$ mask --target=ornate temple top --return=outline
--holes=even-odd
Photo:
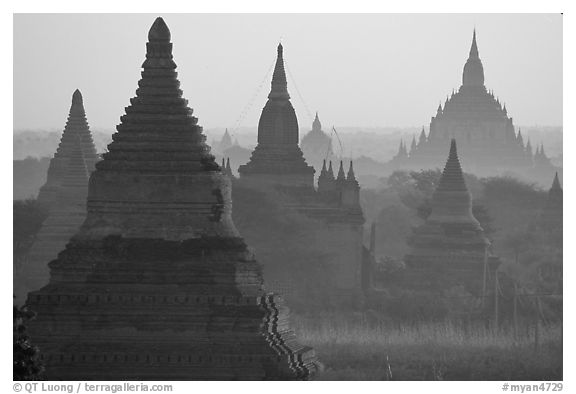
[[[277,58],[271,84],[271,90],[259,120],[258,129],[258,144],[253,151],[249,163],[240,166],[238,170],[241,177],[259,177],[259,184],[271,182],[288,186],[300,186],[313,188],[313,180],[314,168],[308,165],[299,146],[299,132],[298,121],[287,90],[287,84],[283,56],[283,46],[278,44]]]
[[[271,90],[268,96],[269,99],[278,100],[289,100],[290,98],[287,88],[287,80],[285,72],[283,56],[283,47],[280,42],[277,48],[277,58],[273,74],[271,85]]]
[[[96,149],[93,140],[86,117],[82,94],[77,88],[73,94],[68,119],[62,134],[61,140],[54,157],[59,158],[70,158],[76,142],[76,136],[80,137],[81,148],[86,159],[94,161],[97,159]]]
[[[112,234],[130,238],[153,238],[175,240],[193,239],[206,236],[238,237],[231,219],[230,181],[221,171],[210,152],[210,148],[205,142],[206,138],[182,95],[173,57],[169,29],[161,18],[157,18],[150,30],[146,56],[136,94],[127,107],[107,152],[103,156],[91,178],[88,195],[88,216],[81,230],[81,237],[95,237]]]
[[[321,123],[318,116],[318,112],[316,112],[315,118],[313,122],[312,128],[312,132],[313,131],[317,132],[322,131]]]
[[[464,180],[463,174],[457,152],[456,140],[452,138],[450,149],[449,156],[443,171],[437,190],[449,190],[468,191]]]
[[[463,75],[463,79],[462,86],[473,86],[484,87],[484,75],[483,66],[479,56],[476,40],[476,33],[474,28],[472,44],[469,53],[469,57],[464,67]]]

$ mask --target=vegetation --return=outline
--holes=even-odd
[[[466,325],[452,322],[421,323],[409,325],[376,320],[372,314],[359,314],[345,318],[341,316],[299,317],[293,319],[300,341],[314,347],[325,369],[318,380],[562,380],[562,347],[561,330],[559,324],[540,327],[538,346],[535,347],[535,331],[528,324],[516,338],[512,330],[493,330],[481,324]]]
[[[19,308],[15,306],[13,308],[13,380],[37,380],[41,378],[44,367],[39,360],[39,349],[32,344],[26,332],[25,322],[33,318],[35,314],[24,307]]]

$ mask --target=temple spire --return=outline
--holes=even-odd
[[[318,112],[316,112],[315,118],[313,122],[312,130],[315,131],[321,131],[321,123],[318,116]]]
[[[521,129],[519,127],[516,139],[519,145],[524,146],[523,137],[521,133]]]
[[[329,175],[330,179],[334,180],[335,179],[334,174],[332,163],[332,161],[330,161],[329,164],[328,173],[328,177]]]
[[[473,38],[469,54],[469,58],[472,59],[479,59],[479,54],[477,46],[476,37],[476,32],[474,28],[473,33]]]
[[[323,163],[320,175],[325,175],[327,171],[326,166],[326,161],[324,158]]]
[[[277,46],[277,58],[271,84],[271,91],[268,97],[269,99],[286,100],[290,99],[287,88],[287,81],[285,71],[283,56],[283,47],[281,43]]]
[[[559,180],[558,176],[558,172],[556,172],[554,178],[551,189],[550,188],[551,193],[553,191],[558,191],[562,192],[562,189]]]
[[[457,151],[456,139],[452,139],[450,149],[449,156],[439,182],[438,190],[444,191],[451,190],[456,190],[467,191],[467,190]]]
[[[421,131],[418,143],[419,146],[423,145],[426,141],[426,137],[425,130],[424,126],[423,126]]]
[[[349,165],[349,169],[347,175],[347,181],[356,181],[356,180],[353,167],[353,161],[351,160]]]
[[[171,34],[169,29],[164,21],[161,17],[158,17],[153,24],[148,33],[148,41],[146,45],[146,59],[142,65],[145,70],[150,69],[176,69],[176,65],[173,60],[172,51]]]
[[[463,86],[467,86],[484,87],[484,75],[483,66],[481,61],[479,55],[476,39],[476,32],[474,28],[472,44],[470,49],[469,56],[464,67],[463,74]]]
[[[345,181],[346,177],[345,178],[345,173],[343,167],[343,162],[341,159],[339,169],[337,177],[337,181]]]

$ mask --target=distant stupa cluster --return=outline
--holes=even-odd
[[[330,136],[324,132],[317,113],[310,131],[300,141],[297,115],[291,103],[285,71],[283,45],[279,45],[270,91],[258,123],[258,143],[246,164],[239,166],[236,178],[229,156],[237,146],[227,129],[217,148],[223,159],[218,165],[201,127],[183,95],[172,54],[171,33],[162,18],[157,18],[149,31],[145,59],[135,96],[127,107],[107,152],[98,157],[88,125],[81,92],[74,91],[70,114],[37,200],[50,212],[32,248],[22,278],[24,293],[16,295],[38,314],[28,329],[40,349],[48,380],[284,380],[313,378],[321,368],[313,348],[300,344],[290,326],[289,312],[277,290],[297,293],[316,286],[315,278],[303,279],[299,272],[264,270],[232,221],[232,187],[241,186],[277,199],[284,213],[296,213],[317,224],[316,238],[305,241],[326,245],[323,273],[327,278],[325,291],[340,302],[358,306],[373,298],[374,226],[369,250],[363,243],[365,217],[360,202],[361,189],[352,162],[335,157]],[[462,168],[479,174],[554,170],[541,145],[532,153],[532,144],[516,131],[506,109],[484,85],[484,74],[474,33],[470,55],[464,67],[462,85],[432,117],[428,136],[423,128],[419,140],[413,139],[409,150],[402,141],[397,156],[387,165],[394,169],[436,168],[446,161],[440,181],[432,197],[430,213],[422,225],[414,228],[405,260],[406,268],[398,283],[412,289],[437,291],[462,284],[472,295],[485,292],[500,262],[472,211],[472,196],[465,182]],[[562,190],[557,173],[537,225],[558,230],[562,222]],[[286,249],[307,248],[300,238],[282,240]],[[268,255],[279,253],[273,246],[256,251]]]

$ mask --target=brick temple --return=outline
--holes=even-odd
[[[456,139],[452,139],[448,158],[438,185],[432,197],[430,214],[422,225],[415,229],[409,242],[411,249],[404,259],[406,265],[404,282],[420,290],[443,291],[456,286],[463,286],[470,293],[477,295],[482,294],[484,283],[491,278],[499,263],[498,259],[490,253],[490,244],[480,224],[472,212],[472,198],[465,182],[457,151]]]
[[[261,267],[237,231],[231,218],[231,181],[215,162],[202,130],[182,94],[172,54],[171,33],[162,18],[157,18],[149,31],[146,58],[136,94],[127,107],[111,143],[89,181],[86,220],[58,258],[50,263],[50,283],[40,290],[29,294],[28,304],[38,317],[30,323],[29,332],[39,347],[49,380],[211,380],[310,379],[319,367],[312,348],[299,345],[289,325],[288,311],[278,296],[264,291]]]
[[[59,252],[63,250],[71,238],[78,230],[86,218],[86,203],[89,175],[81,144],[80,136],[76,136],[76,141],[67,147],[69,159],[68,158],[66,171],[56,191],[55,199],[50,210],[49,215],[43,223],[28,254],[21,276],[14,279],[19,283],[14,289],[23,289],[16,294],[17,300],[24,300],[27,292],[39,289],[48,283],[50,275],[48,265],[50,261],[56,258]]]
[[[51,160],[47,175],[47,180],[40,190],[38,200],[47,210],[49,215],[42,225],[29,252],[22,271],[14,280],[16,301],[24,301],[28,291],[37,290],[48,283],[49,276],[48,263],[57,257],[58,252],[64,249],[65,245],[78,230],[86,216],[86,201],[89,175],[93,170],[98,158],[86,118],[81,91],[76,90],[73,94],[68,120],[64,129],[58,149]]]
[[[388,164],[391,169],[405,169],[416,170],[432,168],[440,168],[444,160],[445,148],[453,137],[458,142],[458,146],[468,172],[483,176],[510,173],[531,179],[551,176],[554,172],[554,168],[551,164],[542,147],[538,147],[537,152],[533,153],[530,141],[524,141],[521,130],[516,131],[512,118],[508,114],[506,106],[485,85],[483,65],[479,55],[475,31],[474,30],[469,56],[464,66],[462,77],[462,84],[458,90],[447,97],[443,107],[440,103],[435,114],[431,119],[428,136],[423,128],[417,142],[413,137],[409,151],[407,144],[402,141],[397,154]]]
[[[364,219],[359,201],[360,188],[355,176],[352,163],[349,163],[348,173],[344,172],[344,165],[341,161],[336,178],[331,164],[324,161],[322,170],[319,175],[317,189],[314,183],[314,168],[307,163],[299,146],[299,130],[297,117],[290,100],[284,66],[283,49],[281,43],[277,49],[277,59],[271,83],[271,90],[261,115],[258,127],[258,144],[252,153],[249,163],[239,167],[239,184],[264,192],[272,199],[276,199],[279,193],[282,197],[278,202],[287,210],[301,214],[321,227],[315,234],[314,244],[323,252],[329,262],[329,277],[332,283],[331,287],[337,294],[355,297],[360,291],[363,227]],[[285,288],[285,283],[293,283],[290,272],[275,277],[272,269],[265,268],[266,278],[270,288]],[[302,245],[301,239],[285,239],[286,248],[301,248],[309,245]],[[294,283],[293,292],[299,292],[298,285],[313,287],[315,283]],[[320,127],[319,119],[315,127]]]
[[[63,131],[59,145],[53,157],[50,162],[46,182],[41,188],[37,198],[47,209],[51,209],[57,199],[56,196],[63,180],[66,175],[68,167],[68,163],[72,158],[73,153],[77,138],[80,138],[80,144],[86,166],[89,174],[95,169],[95,163],[99,160],[87,120],[81,92],[77,89],[73,94],[72,101],[67,122]]]

